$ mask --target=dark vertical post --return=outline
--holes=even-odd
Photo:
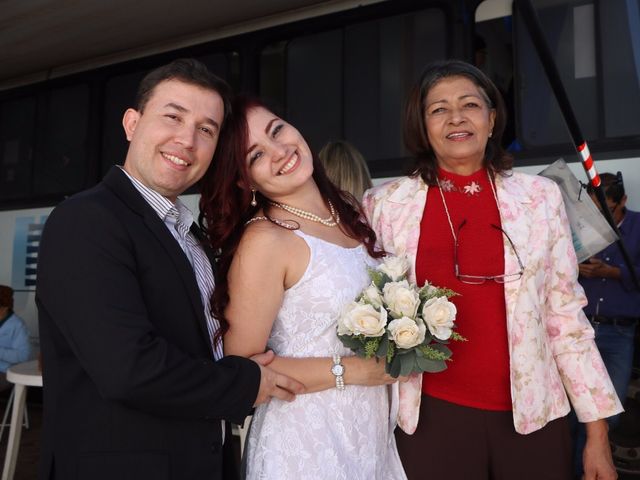
[[[640,284],[632,262],[623,241],[620,233],[608,207],[604,191],[592,157],[587,144],[574,113],[551,52],[542,30],[538,16],[530,0],[514,0],[517,10],[520,14],[532,40],[535,49],[538,54],[571,135],[575,147],[582,159],[582,164],[592,185],[603,214],[618,236],[617,242],[636,288],[640,290]]]

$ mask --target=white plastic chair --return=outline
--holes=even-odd
[[[239,436],[240,442],[240,452],[242,457],[244,449],[246,438],[247,433],[251,422],[252,416],[246,416],[245,420],[243,425],[232,425],[232,434]],[[0,438],[1,440],[1,435]]]
[[[7,422],[9,415],[10,415],[15,396],[15,385],[11,391],[5,410],[2,421],[0,425],[0,443],[2,440],[5,428],[10,426],[11,424]],[[23,422],[23,427],[28,429],[29,425],[28,412],[26,404],[25,403]]]

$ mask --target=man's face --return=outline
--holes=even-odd
[[[142,113],[130,108],[124,114],[123,125],[130,144],[124,165],[124,169],[143,184],[173,201],[203,176],[211,162],[218,141],[220,128],[224,114],[223,100],[217,92],[176,80],[168,80],[160,83],[155,87]]]

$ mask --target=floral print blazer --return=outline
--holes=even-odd
[[[518,280],[504,284],[510,361],[510,375],[512,407],[515,430],[523,435],[535,431],[554,419],[566,415],[570,409],[568,396],[581,422],[589,422],[622,412],[621,406],[594,341],[594,332],[582,310],[587,300],[577,280],[578,269],[570,231],[560,191],[555,183],[545,178],[509,171],[506,176],[496,175],[496,189],[502,226],[514,243],[525,267],[524,275]],[[363,201],[364,210],[378,237],[378,245],[391,255],[406,256],[411,264],[410,279],[415,282],[415,265],[422,217],[426,202],[428,186],[419,176],[402,178],[366,191]],[[421,394],[421,375],[413,375],[408,382],[400,384],[400,399],[398,423],[405,432],[412,433],[416,430]],[[519,271],[519,266],[515,255],[505,239],[505,271]]]

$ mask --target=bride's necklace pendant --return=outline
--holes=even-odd
[[[340,222],[340,217],[330,200],[326,200],[330,211],[330,216],[326,218],[322,218],[314,213],[285,204],[277,202],[271,201],[271,205],[286,211],[301,218],[330,227],[336,227]]]
[[[476,196],[483,190],[480,184],[475,181],[472,181],[462,187],[456,186],[454,182],[450,179],[445,178],[441,180],[438,179],[441,191],[446,192],[457,192],[462,193],[468,196]]]

